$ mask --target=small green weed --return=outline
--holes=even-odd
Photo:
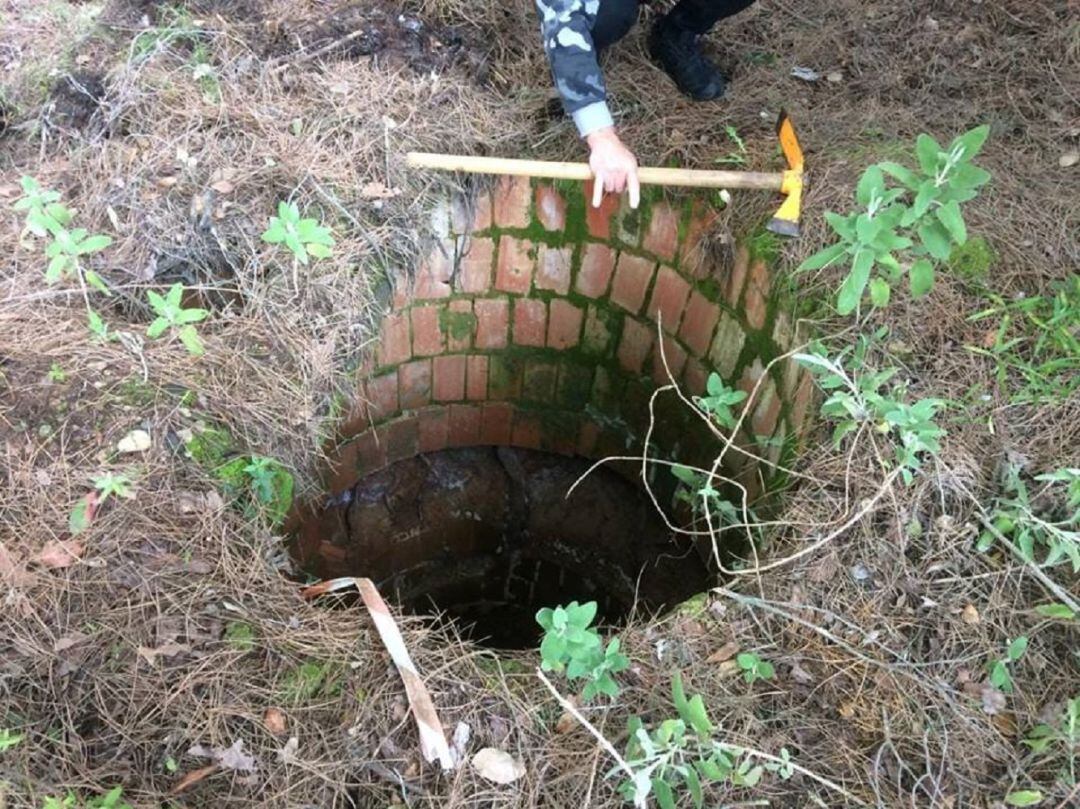
[[[910,484],[921,467],[922,457],[939,453],[941,439],[946,433],[934,421],[945,401],[928,397],[909,405],[905,400],[906,392],[902,385],[885,386],[898,372],[896,368],[875,371],[864,368],[865,353],[870,341],[861,336],[853,351],[845,349],[834,359],[829,358],[821,345],[815,346],[812,353],[795,355],[796,360],[815,375],[817,383],[829,396],[820,409],[822,416],[837,423],[833,436],[834,444],[839,447],[845,436],[867,425],[893,438],[896,464],[905,483]]]
[[[309,702],[319,696],[330,696],[337,693],[341,686],[340,673],[335,667],[328,663],[320,663],[312,661],[300,665],[287,675],[281,687],[281,693],[284,701],[297,705]]]
[[[1009,666],[1023,658],[1028,646],[1028,636],[1019,636],[1009,642],[1004,657],[993,660],[987,664],[988,678],[991,685],[1005,693],[1012,693],[1014,688]]]
[[[843,316],[858,310],[868,289],[872,306],[887,307],[893,290],[907,274],[911,294],[916,297],[927,294],[933,288],[936,265],[948,261],[955,246],[962,246],[969,240],[960,205],[976,197],[980,187],[990,180],[990,174],[969,162],[978,154],[989,133],[989,126],[981,126],[955,138],[946,149],[926,133],[919,136],[915,145],[917,169],[911,169],[890,160],[867,167],[857,186],[856,200],[860,208],[845,216],[829,211],[825,219],[840,240],[805,260],[797,270],[802,271],[821,269],[839,263],[849,264],[849,271],[837,293],[837,311]],[[890,188],[889,178],[900,184]]]
[[[746,683],[751,684],[758,680],[768,680],[774,678],[775,672],[773,664],[753,653],[741,653],[736,656],[736,661],[739,668],[743,673]]]
[[[227,624],[224,636],[227,644],[236,651],[247,653],[254,649],[255,645],[255,636],[254,631],[251,625],[245,622],[239,621],[234,621]]]
[[[103,795],[83,800],[73,792],[69,791],[63,798],[46,797],[42,805],[42,809],[132,809],[131,805],[122,799],[123,790],[121,786],[116,786]]]
[[[748,395],[743,391],[734,389],[727,386],[718,374],[712,372],[707,379],[706,395],[692,397],[695,404],[722,427],[728,429],[733,429],[736,425],[736,417],[732,408],[745,400]]]
[[[67,374],[57,362],[53,362],[48,373],[49,380],[53,382],[61,383],[67,380]]]
[[[85,531],[92,521],[94,515],[105,503],[110,496],[125,499],[133,499],[135,495],[131,488],[132,482],[128,475],[108,472],[103,475],[92,479],[95,491],[94,496],[88,496],[80,499],[73,508],[69,515],[68,524],[69,530],[74,536]]]
[[[245,506],[245,512],[261,513],[274,525],[280,524],[286,517],[293,503],[294,478],[285,466],[275,459],[256,455],[236,457],[218,468],[215,473],[225,486],[226,493],[233,497],[249,498]]]
[[[619,688],[612,676],[628,667],[629,660],[619,652],[620,640],[614,637],[604,649],[600,634],[591,626],[597,611],[597,602],[579,603],[575,601],[564,607],[544,608],[536,614],[536,621],[545,630],[540,649],[544,671],[565,672],[569,680],[585,679],[586,683],[582,695],[585,702],[602,693],[613,698],[619,694]]]
[[[1013,404],[1059,405],[1080,390],[1080,275],[1073,275],[1049,297],[1038,296],[1007,301],[999,296],[991,295],[992,306],[969,317],[972,322],[988,321],[996,323],[990,346],[966,346],[968,351],[991,359],[996,364],[995,379],[1003,387]]]
[[[735,147],[723,156],[713,160],[716,165],[738,166],[745,166],[748,161],[747,155],[748,153],[745,143],[734,126],[728,124],[725,128],[725,133],[729,142]]]
[[[208,310],[197,308],[184,308],[182,304],[184,289],[183,284],[177,283],[172,285],[164,297],[152,290],[147,291],[148,302],[156,315],[147,330],[147,336],[152,339],[158,338],[167,330],[172,329],[191,356],[200,356],[204,354],[204,347],[193,324],[204,320],[209,314]]]
[[[15,747],[22,742],[24,738],[24,734],[18,733],[9,729],[0,728],[0,753]]]
[[[1052,722],[1035,725],[1026,735],[1022,743],[1030,748],[1033,754],[1044,757],[1057,755],[1063,757],[1064,763],[1057,776],[1068,788],[1073,787],[1078,783],[1078,775],[1077,760],[1080,755],[1080,695],[1068,700],[1060,714]]]
[[[309,257],[324,258],[330,257],[335,243],[330,230],[314,218],[301,218],[298,206],[293,202],[280,201],[278,207],[278,216],[270,218],[268,228],[261,236],[262,240],[271,244],[284,244],[301,264],[308,265]]]

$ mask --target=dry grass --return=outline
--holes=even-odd
[[[39,806],[45,795],[122,786],[133,805],[153,805],[203,761],[186,753],[194,743],[226,747],[241,738],[259,763],[255,774],[215,772],[176,800],[181,806],[376,806],[615,805],[607,761],[584,730],[551,731],[560,709],[531,674],[532,654],[495,656],[456,640],[451,631],[407,621],[407,640],[448,726],[465,721],[479,746],[498,746],[524,758],[529,775],[509,789],[482,783],[468,767],[444,778],[421,766],[398,681],[364,617],[305,604],[283,572],[279,541],[267,527],[227,509],[182,510],[183,493],[209,491],[215,481],[177,449],[179,437],[205,419],[226,424],[245,448],[284,460],[314,495],[321,449],[368,345],[391,267],[410,266],[426,235],[428,212],[448,181],[406,174],[400,156],[410,148],[566,158],[580,150],[566,122],[550,114],[551,94],[528,3],[412,2],[424,19],[456,26],[467,44],[431,68],[430,53],[385,58],[299,57],[332,41],[326,21],[345,3],[202,2],[190,35],[171,27],[146,54],[133,45],[145,13],[161,27],[170,21],[154,3],[114,3],[87,33],[90,7],[59,2],[37,9],[18,2],[4,5],[0,58],[18,63],[2,81],[14,110],[0,139],[0,194],[26,172],[63,191],[85,226],[116,234],[97,267],[116,292],[106,318],[133,338],[101,345],[87,339],[80,295],[42,286],[40,254],[12,248],[0,263],[0,578],[0,727],[20,727],[27,739],[0,755],[0,805]],[[1075,630],[1042,622],[1029,609],[1048,598],[1024,566],[972,553],[973,518],[1007,452],[1027,456],[1038,469],[1077,463],[1078,401],[1054,410],[1012,407],[993,398],[954,423],[942,457],[918,487],[891,489],[864,520],[820,551],[772,572],[740,579],[707,607],[634,624],[624,635],[636,663],[617,707],[588,714],[611,738],[620,739],[629,714],[660,718],[671,667],[682,667],[728,739],[771,751],[787,745],[802,765],[883,806],[990,806],[1030,767],[1017,737],[1075,689]],[[748,144],[751,167],[773,166],[772,116],[784,104],[797,120],[814,172],[804,239],[786,249],[792,260],[824,240],[820,211],[844,208],[859,170],[878,155],[893,156],[924,129],[944,138],[986,120],[995,128],[984,159],[996,182],[971,209],[970,226],[999,252],[991,285],[1006,294],[1039,292],[1077,267],[1076,208],[1058,157],[1077,142],[1077,28],[1067,1],[903,4],[764,0],[715,39],[736,74],[730,103],[708,107],[677,101],[635,37],[610,55],[611,90],[627,136],[645,162],[708,165],[734,124]],[[945,279],[927,302],[897,302],[884,317],[914,393],[958,398],[990,374],[964,351],[978,297],[956,279]],[[881,485],[874,448],[867,438],[847,455],[812,445],[771,550],[773,562],[838,525]],[[176,282],[195,288],[215,313],[203,330],[208,354],[196,362],[174,346],[137,340],[150,317],[142,291]],[[299,273],[257,238],[276,200],[290,197],[336,226],[336,256]],[[135,475],[136,500],[111,503],[84,537],[80,563],[54,571],[33,562],[46,543],[66,538],[67,513],[95,475],[109,469]],[[1007,639],[1038,626],[1008,710],[989,717],[963,688]],[[105,99],[84,126],[40,87],[53,67],[104,70]],[[729,639],[778,663],[776,683],[748,689],[727,663],[706,660]],[[782,806],[841,800],[803,778],[725,795],[727,801],[769,798]],[[110,453],[121,436],[140,425],[154,435],[154,448],[133,460]],[[298,699],[297,670],[324,665],[334,687]],[[751,197],[738,207],[728,225],[738,235],[759,221],[769,200]],[[795,64],[843,73],[843,81],[802,85],[787,74]],[[286,712],[288,732],[274,737],[262,721],[271,706]],[[383,202],[361,193],[373,181],[403,192]],[[276,753],[293,734],[299,743],[294,763],[282,763]],[[238,622],[252,629],[251,650],[228,633]],[[193,76],[199,58],[212,65],[213,86]],[[19,224],[8,215],[1,226],[14,246]],[[1034,765],[1027,773],[1049,784],[1053,775]]]

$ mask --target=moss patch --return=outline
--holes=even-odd
[[[995,263],[997,259],[997,254],[985,239],[981,237],[970,238],[964,245],[958,245],[954,247],[946,264],[948,271],[965,280],[972,281],[984,281],[988,275],[990,269]]]

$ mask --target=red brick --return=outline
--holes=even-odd
[[[650,259],[621,253],[617,262],[615,275],[610,295],[610,300],[633,314],[640,312],[656,264]]]
[[[576,290],[582,294],[592,298],[602,297],[607,291],[614,267],[615,255],[611,248],[605,245],[593,243],[587,243],[583,249],[580,268],[575,285]]]
[[[685,393],[690,396],[700,396],[704,394],[707,388],[708,370],[701,362],[691,356],[686,363],[683,378],[683,388]]]
[[[467,240],[464,252],[459,261],[458,272],[456,278],[457,289],[462,292],[474,294],[487,292],[491,285],[495,248],[495,242],[489,238],[471,238]]]
[[[690,218],[680,251],[680,265],[687,274],[696,279],[700,279],[709,275],[709,263],[707,259],[707,242],[714,225],[719,217],[718,213],[709,206],[700,203],[695,206]]]
[[[468,235],[475,231],[489,230],[492,221],[491,196],[488,192],[482,191],[471,194],[456,194],[451,203],[451,225],[453,232],[459,235]]]
[[[584,314],[582,309],[563,299],[553,299],[550,304],[550,313],[548,326],[547,341],[548,347],[562,350],[578,345],[581,333]]]
[[[746,336],[740,323],[737,319],[724,312],[721,317],[709,356],[710,361],[713,367],[726,382],[730,380],[736,367],[745,343]]]
[[[417,267],[413,296],[414,300],[438,299],[448,297],[451,293],[451,281],[455,248],[453,240],[445,239],[439,241]]]
[[[521,397],[521,390],[524,373],[524,364],[521,359],[504,354],[489,357],[488,392],[488,398],[494,400],[515,400]]]
[[[478,349],[496,349],[505,348],[508,343],[509,313],[509,301],[503,297],[493,299],[478,299],[474,301],[474,312],[477,319],[477,326],[474,346]]]
[[[419,419],[415,416],[407,416],[393,421],[386,425],[386,448],[387,462],[392,463],[413,457],[417,454],[419,443]]]
[[[679,214],[666,203],[662,203],[653,207],[650,222],[643,241],[643,249],[665,260],[671,261],[675,258],[678,247],[679,225]]]
[[[600,315],[597,306],[589,305],[582,341],[584,349],[592,355],[599,356],[606,354],[610,343],[611,333],[607,320]]]
[[[365,475],[383,468],[386,464],[385,443],[380,441],[373,428],[358,436],[354,443],[357,448],[357,470],[360,475]]]
[[[449,406],[449,422],[448,445],[452,447],[474,446],[480,443],[481,427],[481,411],[479,406],[463,405],[454,404]]]
[[[371,420],[375,422],[385,419],[395,414],[398,410],[398,370],[393,372],[369,379],[366,386],[366,393],[368,404],[368,410]]]
[[[412,308],[411,315],[413,338],[413,353],[417,356],[430,356],[442,353],[445,349],[445,343],[440,322],[440,313],[445,310],[437,306],[420,306]]]
[[[813,400],[813,385],[811,375],[804,370],[802,374],[792,401],[790,419],[792,428],[795,434],[801,437],[805,435],[809,423],[808,416],[810,406]]]
[[[566,220],[566,202],[562,196],[554,187],[545,184],[537,186],[535,194],[535,201],[537,218],[546,230],[562,232],[565,228]]]
[[[355,485],[357,481],[357,467],[359,460],[359,449],[355,441],[351,441],[346,444],[337,448],[329,465],[331,475],[327,483],[327,488],[330,495],[334,496]]]
[[[381,325],[381,337],[378,349],[378,362],[379,366],[395,365],[405,361],[411,357],[409,324],[408,313],[387,314]]]
[[[578,437],[577,453],[584,457],[592,457],[595,451],[598,439],[601,431],[598,425],[585,419],[580,425]]]
[[[739,246],[735,252],[733,264],[729,278],[726,293],[726,297],[731,307],[737,309],[749,266],[749,250],[744,246]]]
[[[653,378],[657,385],[677,384],[687,360],[687,354],[675,339],[665,334],[659,344],[655,348],[653,356]],[[661,345],[663,349],[663,358],[661,354]],[[664,361],[665,359],[668,367],[665,368]]]
[[[775,431],[781,408],[782,401],[777,394],[776,386],[773,380],[769,379],[759,390],[758,399],[752,418],[752,424],[755,435],[768,438]]]
[[[652,345],[654,337],[652,327],[631,318],[624,318],[623,332],[618,350],[618,359],[622,368],[631,373],[641,373],[646,358]]]
[[[482,421],[480,444],[505,445],[510,444],[512,433],[512,425],[514,409],[510,403],[499,402],[483,404],[481,417]]]
[[[445,333],[448,351],[457,352],[470,350],[473,332],[475,331],[475,317],[472,311],[472,300],[453,300],[447,306],[447,312],[441,324]]]
[[[518,294],[528,294],[532,283],[533,267],[534,260],[531,254],[533,246],[530,241],[507,236],[503,236],[499,243],[496,273],[495,288],[500,291]]]
[[[584,183],[584,190],[586,210],[586,223],[589,234],[597,239],[608,240],[611,235],[611,220],[614,214],[619,210],[620,204],[619,195],[611,194],[604,194],[601,204],[597,209],[592,206],[593,192],[593,184],[591,180]]]
[[[680,338],[694,355],[702,357],[708,352],[714,330],[720,317],[720,308],[695,290],[691,295],[684,313],[682,324],[678,334]]]
[[[557,378],[557,367],[554,363],[532,360],[526,362],[522,397],[531,401],[549,403],[554,400]]]
[[[747,322],[752,329],[760,329],[765,325],[770,284],[769,274],[765,261],[758,259],[753,262],[750,268],[745,297],[744,306]]]
[[[472,355],[467,358],[466,369],[466,399],[474,401],[487,399],[488,357],[481,355]]]
[[[536,270],[535,283],[536,289],[552,290],[561,295],[565,295],[569,292],[571,271],[572,251],[569,247],[559,249],[545,246],[540,246]]]
[[[519,177],[503,176],[499,181],[493,193],[494,224],[501,228],[511,227],[524,228],[529,225],[530,217],[531,187],[528,177]]]
[[[511,441],[512,446],[534,449],[540,449],[542,445],[542,426],[539,418],[532,414],[516,411],[514,414]]]
[[[485,231],[491,228],[493,221],[493,202],[492,195],[487,192],[476,193],[473,204],[473,216],[472,227],[474,231]]]
[[[764,367],[759,359],[754,359],[752,363],[745,368],[736,385],[737,388],[745,392],[748,398],[744,402],[741,408],[746,409],[756,406],[761,387],[757,384],[761,380],[765,373]],[[759,391],[755,395],[755,389]]]
[[[419,414],[419,452],[424,453],[439,451],[446,448],[448,440],[448,409],[443,407],[434,407],[422,410]]]
[[[433,363],[433,398],[437,401],[459,401],[465,399],[465,382],[466,360],[465,355],[448,355],[434,358]]]
[[[426,359],[410,362],[399,367],[400,409],[415,409],[426,406],[431,401],[432,371],[431,360]]]
[[[670,267],[664,266],[658,271],[647,313],[652,320],[662,323],[662,328],[671,335],[677,332],[690,289],[689,283]]]
[[[533,299],[516,299],[514,303],[514,322],[513,327],[515,344],[536,347],[543,347],[545,343],[545,336],[547,315],[545,301]]]

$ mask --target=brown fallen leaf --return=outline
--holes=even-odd
[[[223,179],[211,184],[211,188],[216,191],[223,194],[231,193],[235,187],[233,183],[227,180]]]
[[[391,188],[380,182],[376,181],[372,181],[364,185],[361,189],[360,196],[365,199],[388,199],[396,197],[402,193],[401,189]]]
[[[156,184],[161,188],[169,188],[175,186],[178,182],[178,177],[172,175],[159,177]]]
[[[509,784],[521,778],[525,773],[525,768],[523,763],[506,752],[493,748],[484,748],[476,753],[471,760],[472,766],[480,776],[497,784]]]
[[[75,632],[60,638],[55,641],[53,648],[54,652],[61,652],[71,648],[87,640],[89,636],[80,632]]]
[[[264,714],[263,721],[266,730],[274,735],[283,735],[286,731],[287,725],[285,716],[281,710],[275,707],[269,707]]]
[[[985,684],[981,688],[982,707],[985,714],[992,716],[1001,712],[1005,709],[1006,703],[1006,698],[1003,693],[989,684]]]
[[[35,558],[35,562],[51,569],[60,569],[68,567],[76,563],[84,552],[84,545],[80,540],[74,539],[66,540],[52,540],[46,543]]]
[[[722,646],[706,658],[706,663],[722,663],[735,657],[739,650],[739,644],[734,641],[729,641]]]
[[[962,619],[966,624],[973,625],[978,624],[980,620],[980,615],[978,610],[973,604],[967,604],[962,611]]]
[[[184,775],[181,779],[169,792],[170,795],[176,795],[188,789],[207,777],[218,769],[218,765],[215,763],[190,772]]]
[[[577,722],[573,715],[567,711],[564,711],[556,722],[555,729],[558,734],[564,735],[570,733],[576,726]]]
[[[23,565],[15,561],[15,559],[9,552],[2,542],[0,545],[0,582],[5,582],[8,586],[17,587],[29,577]]]
[[[155,648],[151,648],[143,646],[139,646],[137,650],[137,654],[144,659],[152,666],[156,665],[158,656],[167,657],[171,657],[184,652],[190,651],[191,647],[187,644],[173,643],[167,643]]]

